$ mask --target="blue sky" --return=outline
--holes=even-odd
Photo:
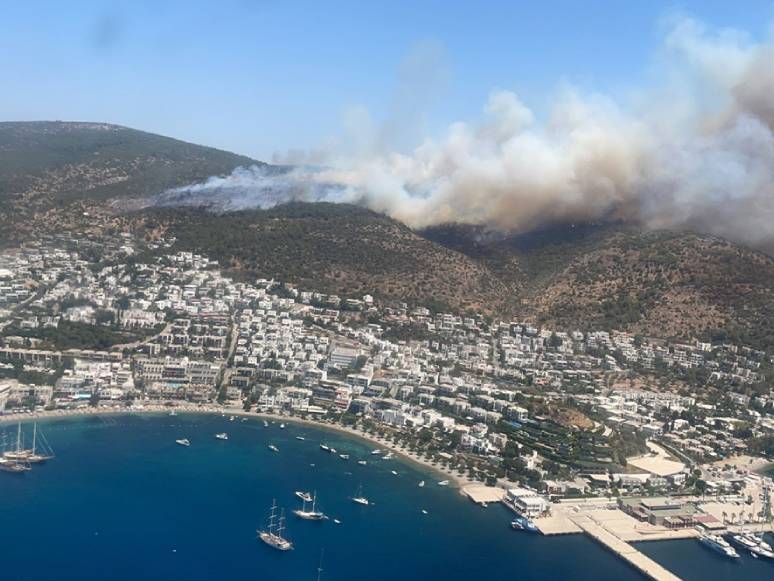
[[[275,151],[313,148],[340,131],[348,110],[364,106],[376,120],[394,114],[394,109],[421,107],[426,123],[421,132],[437,133],[453,121],[476,118],[492,89],[514,90],[537,112],[562,82],[612,94],[646,82],[667,19],[676,13],[687,14],[713,27],[730,27],[746,31],[754,40],[768,36],[774,17],[772,0],[663,2],[655,0],[546,0],[539,2],[491,1],[320,1],[114,2],[83,1],[47,2],[0,2],[0,120],[62,119],[112,122],[269,159]],[[419,60],[421,67],[406,65]]]

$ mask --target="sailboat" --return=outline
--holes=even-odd
[[[39,431],[37,427],[37,423],[34,423],[33,428],[33,436],[32,453],[27,459],[28,462],[33,463],[38,463],[45,462],[54,458],[55,456],[53,450],[47,441],[42,431]],[[40,451],[38,451],[38,440],[40,440]]]
[[[307,511],[306,508],[307,501],[308,500],[304,499],[302,508],[294,510],[294,514],[300,518],[307,520],[313,520],[317,521],[325,519],[325,514],[321,511],[316,510],[316,493],[315,491],[312,501],[312,506],[310,511]]]
[[[277,520],[276,513],[277,507],[275,498],[270,511],[267,528],[266,530],[257,530],[258,536],[262,541],[271,547],[279,550],[286,551],[291,550],[293,546],[292,542],[287,539],[283,536],[285,518],[284,517],[284,511],[280,511],[280,516],[278,520],[278,524],[274,524]]]
[[[19,461],[6,458],[4,454],[0,454],[0,471],[12,473],[21,473],[29,471],[31,468],[26,461]],[[5,433],[3,436],[3,449],[5,448],[6,442]]]
[[[362,485],[360,485],[354,497],[352,497],[352,501],[358,504],[365,506],[369,506],[370,504],[369,500],[363,495]]]
[[[41,446],[42,454],[38,450],[38,434],[37,423],[34,423],[32,448],[28,449],[23,449],[23,440],[22,436],[21,423],[18,423],[17,433],[16,450],[5,452],[3,455],[7,460],[32,463],[40,463],[54,458],[53,451],[47,443],[41,431],[40,438],[44,444]]]

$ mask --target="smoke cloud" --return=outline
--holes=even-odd
[[[774,42],[753,43],[743,32],[708,30],[698,22],[682,18],[671,22],[658,55],[656,81],[622,99],[563,87],[545,115],[537,115],[513,91],[493,91],[477,122],[453,123],[441,138],[425,139],[408,151],[385,149],[383,137],[400,123],[379,127],[364,110],[352,116],[350,129],[357,139],[342,139],[350,148],[333,145],[314,152],[315,165],[276,170],[270,166],[239,169],[230,176],[164,193],[161,203],[210,203],[222,209],[265,207],[291,200],[355,202],[396,218],[415,228],[450,222],[481,224],[512,232],[523,232],[555,222],[623,219],[656,228],[691,228],[761,247],[774,247]]]

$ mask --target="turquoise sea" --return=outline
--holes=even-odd
[[[221,580],[314,580],[323,549],[323,580],[556,580],[636,580],[642,577],[605,549],[582,535],[547,538],[509,530],[510,513],[499,505],[483,509],[460,496],[456,490],[437,486],[438,476],[398,459],[376,460],[368,443],[331,432],[289,424],[285,430],[253,418],[244,423],[213,415],[125,416],[49,420],[41,424],[58,458],[23,475],[0,474],[0,580],[146,580],[150,579]],[[774,578],[774,565],[745,558],[742,564],[728,564],[693,542],[647,543],[640,548],[686,578],[707,581],[741,577],[749,581]],[[256,528],[263,526],[273,498],[287,511],[288,537],[296,544],[293,552],[281,553],[256,540]],[[294,490],[316,490],[322,510],[343,523],[301,521],[289,513],[300,504],[293,494]],[[360,484],[374,506],[362,507],[349,500]],[[318,449],[322,441],[352,456],[348,462]],[[229,441],[215,440],[215,432],[228,431]],[[189,449],[175,444],[176,438],[189,438]],[[267,444],[277,445],[279,454],[268,450]],[[355,464],[363,457],[369,466]]]

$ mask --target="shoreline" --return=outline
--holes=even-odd
[[[210,406],[201,407],[195,406],[181,406],[175,407],[160,405],[152,405],[140,408],[88,408],[68,410],[56,410],[27,413],[0,415],[0,426],[12,423],[54,419],[79,418],[107,415],[116,415],[167,414],[173,410],[177,413],[190,414],[226,415],[271,420],[305,425],[346,435],[388,450],[400,458],[441,476],[463,494],[463,489],[470,486],[485,486],[481,481],[472,480],[455,472],[433,464],[429,461],[384,439],[343,425],[301,418],[294,416],[260,412],[247,412],[241,409],[225,408]]]

